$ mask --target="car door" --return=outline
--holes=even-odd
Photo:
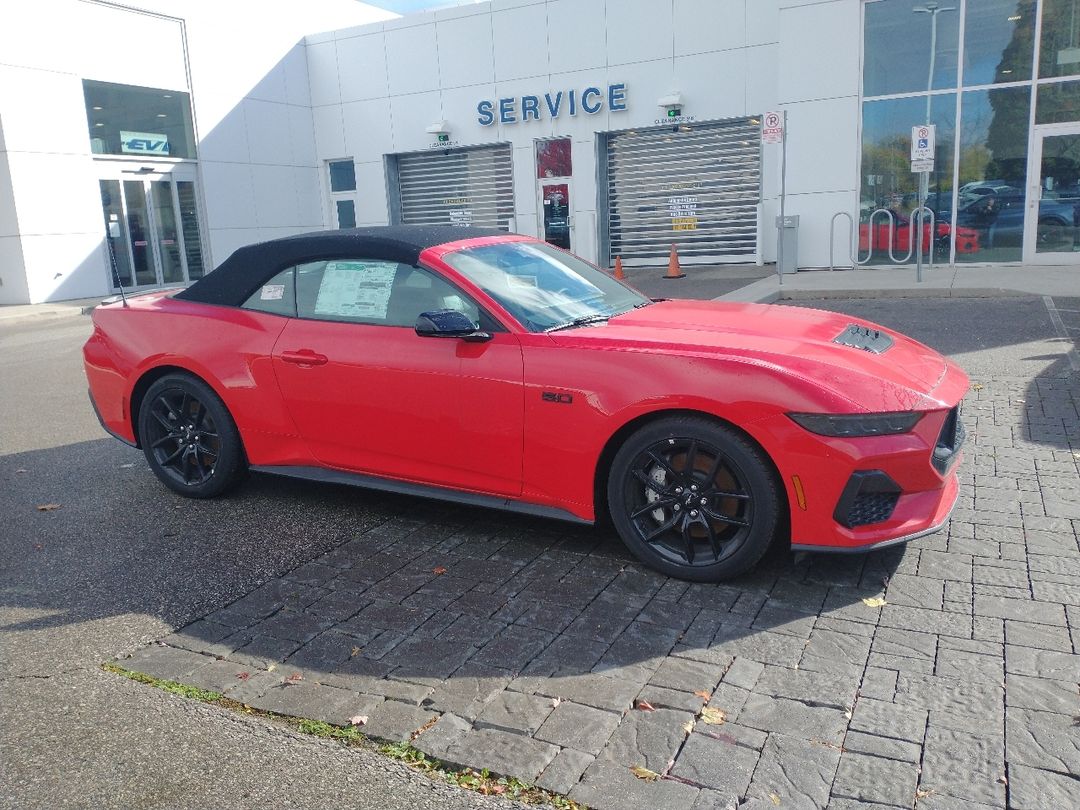
[[[416,335],[414,325],[420,312],[446,308],[461,309],[476,320],[487,318],[470,299],[434,272],[391,262],[353,258],[300,264],[295,271],[297,318],[290,320],[275,344],[273,363],[286,405],[315,458],[325,466],[435,485],[512,496],[520,494],[523,417],[522,355],[517,337],[490,324],[492,339],[481,343]]]

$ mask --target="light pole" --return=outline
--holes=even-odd
[[[938,15],[945,12],[956,10],[955,7],[941,7],[936,0],[930,0],[923,6],[917,6],[912,9],[913,13],[920,14],[929,14],[931,18],[931,31],[928,78],[927,87],[926,123],[931,124],[931,98],[930,94],[932,90],[936,59],[936,48]]]
[[[912,10],[915,14],[930,14],[931,30],[926,102],[926,124],[931,125],[932,92],[936,61],[936,50],[938,15],[945,12],[956,10],[955,7],[942,7],[937,0],[929,0],[922,6],[916,6]],[[922,275],[923,225],[925,217],[923,210],[928,194],[929,172],[920,172],[919,186],[917,196],[918,228],[917,241],[917,277],[920,282]],[[935,233],[930,233],[930,252],[934,250]],[[915,227],[916,217],[912,216],[911,227]],[[940,184],[938,193],[940,198]]]

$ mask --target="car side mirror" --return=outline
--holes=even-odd
[[[458,338],[469,342],[485,342],[492,338],[490,333],[479,330],[478,325],[462,312],[452,309],[443,309],[424,312],[418,316],[415,326],[415,331],[418,336],[428,337]]]

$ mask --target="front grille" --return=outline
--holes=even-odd
[[[940,474],[945,475],[957,459],[960,450],[966,438],[966,431],[960,417],[960,406],[958,405],[949,411],[935,446],[931,460],[934,467]]]
[[[834,511],[834,519],[842,525],[851,528],[883,522],[890,518],[900,497],[901,489],[891,477],[879,470],[865,470],[854,472],[845,486]]]

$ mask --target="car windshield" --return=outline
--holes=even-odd
[[[488,294],[529,331],[540,332],[604,322],[609,318],[650,303],[649,299],[623,285],[602,271],[575,256],[544,243],[530,242],[501,242],[450,253],[443,257],[445,262]]]

